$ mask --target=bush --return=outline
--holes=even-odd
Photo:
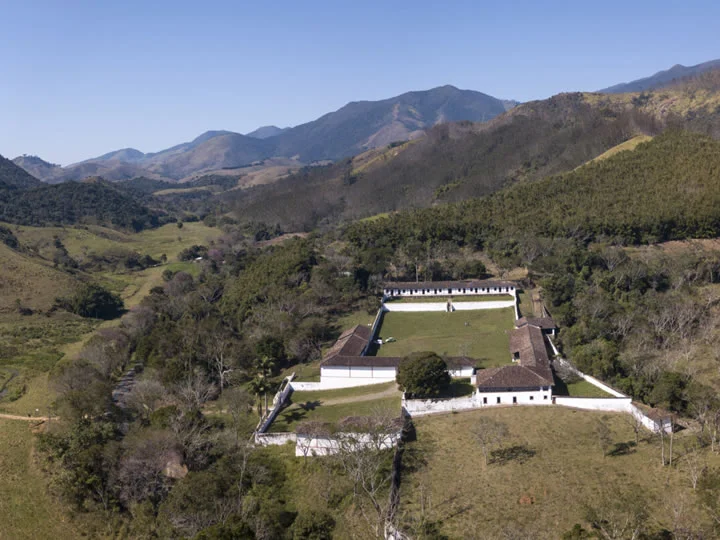
[[[119,296],[96,284],[90,284],[81,288],[73,297],[68,299],[62,298],[56,299],[55,307],[57,307],[84,317],[89,317],[107,320],[114,319],[121,315],[124,309],[124,304],[122,300]]]
[[[335,522],[331,516],[323,512],[310,511],[310,512],[299,514],[293,525],[293,540],[332,540],[332,532],[335,526]]]
[[[451,378],[447,370],[446,362],[436,354],[431,352],[420,352],[410,354],[402,360],[398,368],[396,379],[402,390],[414,397],[427,397],[436,396],[448,390]]]

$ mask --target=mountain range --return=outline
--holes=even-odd
[[[239,168],[273,157],[289,158],[299,164],[307,164],[355,155],[366,150],[421,136],[426,129],[439,123],[463,120],[474,121],[487,121],[515,106],[518,102],[498,99],[479,92],[458,89],[452,86],[445,86],[429,90],[406,93],[386,100],[353,102],[316,120],[291,128],[282,129],[275,126],[265,126],[245,135],[228,131],[208,131],[195,139],[155,153],[146,153],[130,148],[113,151],[98,157],[64,167],[54,166],[34,156],[20,156],[13,161],[45,182],[54,183],[97,175],[112,181],[121,181],[137,176],[181,181],[206,172]]]
[[[684,78],[694,76],[713,69],[720,68],[720,59],[718,59],[687,67],[680,64],[675,65],[668,70],[660,71],[651,76],[643,78],[627,83],[622,83],[600,90],[599,93],[624,93],[639,92],[662,88],[667,86]]]
[[[429,129],[440,124],[464,121],[485,123],[518,106],[519,102],[499,99],[479,92],[459,89],[448,85],[425,91],[409,92],[386,100],[352,102],[311,122],[289,128],[264,126],[244,135],[230,131],[208,131],[194,139],[154,153],[145,153],[134,148],[116,150],[97,157],[63,167],[47,162],[36,156],[21,155],[12,161],[30,174],[48,184],[99,176],[110,181],[124,181],[137,177],[167,181],[189,181],[208,173],[243,174],[251,164],[257,167],[270,166],[293,170],[308,164],[322,164],[357,155],[369,150],[423,137]],[[678,65],[648,77],[606,88],[600,93],[611,94],[639,92],[668,87],[720,66],[720,59],[688,67]]]

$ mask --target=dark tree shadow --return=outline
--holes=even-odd
[[[306,412],[315,410],[317,407],[321,405],[321,403],[318,399],[314,401],[307,401],[304,403],[299,403],[297,404],[299,408]]]
[[[636,451],[636,445],[635,441],[630,441],[624,442],[615,443],[610,451],[606,455],[611,457],[615,457],[623,455],[628,455]]]
[[[515,445],[510,447],[494,450],[490,453],[491,457],[490,463],[502,465],[512,462],[524,463],[536,455],[536,451],[529,448],[523,445]]]

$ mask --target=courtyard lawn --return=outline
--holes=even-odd
[[[456,312],[424,312],[420,313],[392,312],[385,313],[378,335],[384,340],[391,337],[397,341],[379,346],[375,356],[385,357],[401,357],[413,352],[432,351],[442,355],[455,356],[466,356],[480,360],[480,367],[492,367],[511,363],[509,348],[509,332],[514,326],[514,314],[512,308]]]
[[[351,416],[368,416],[380,411],[389,411],[395,414],[400,415],[401,393],[394,382],[353,388],[313,392],[293,392],[290,397],[290,403],[278,416],[270,427],[269,432],[286,432],[295,430],[298,423],[310,420],[331,423],[336,423],[346,417]]]
[[[672,515],[667,509],[672,501],[687,500],[684,517],[691,523],[700,517],[692,501],[696,500],[687,471],[682,467],[661,467],[659,439],[643,431],[638,447],[627,414],[572,410],[559,407],[506,407],[417,418],[413,420],[416,438],[406,444],[403,460],[400,512],[412,538],[418,530],[412,524],[435,523],[439,532],[450,538],[513,538],[558,539],[577,522],[590,529],[585,521],[586,505],[595,507],[603,497],[612,497],[616,490],[639,495],[648,513],[650,527],[672,529]],[[486,467],[480,445],[472,431],[483,416],[506,424],[509,434],[501,443],[504,452]],[[693,433],[677,433],[675,444],[675,457],[678,463],[683,463],[684,444],[693,440]],[[610,430],[611,443],[606,448],[598,443],[597,422],[603,422]],[[720,462],[720,457],[704,449],[701,456],[712,467]]]
[[[568,395],[572,397],[604,398],[610,398],[615,397],[610,394],[584,380],[580,380],[566,385],[568,390]]]

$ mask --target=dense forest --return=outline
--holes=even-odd
[[[78,183],[74,182],[52,185],[43,185],[29,189],[0,188],[0,221],[25,225],[54,225],[93,224],[106,225],[122,229],[136,231],[157,226],[164,221],[162,213],[148,209],[136,200],[102,181]]]

